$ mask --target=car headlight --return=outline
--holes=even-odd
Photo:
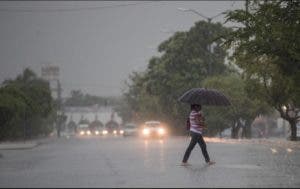
[[[99,131],[95,131],[95,134],[98,135],[99,135]]]
[[[120,134],[124,134],[124,131],[122,130],[120,130]]]
[[[84,135],[86,133],[84,131],[80,131],[80,135]]]
[[[108,134],[108,131],[107,130],[103,130],[102,133],[104,135]]]
[[[164,135],[165,134],[165,130],[163,128],[159,128],[158,131],[159,135]]]
[[[115,130],[113,130],[113,134],[117,134],[117,131]]]
[[[144,130],[143,128],[143,134],[145,135],[149,135],[150,133],[149,129],[145,128]]]
[[[91,135],[91,131],[87,131],[87,135]]]

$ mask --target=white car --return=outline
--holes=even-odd
[[[129,136],[136,136],[138,135],[138,131],[137,126],[133,123],[128,123],[124,125],[123,130],[124,131],[123,134],[124,137]]]
[[[86,135],[91,135],[92,134],[89,128],[89,125],[84,123],[80,124],[79,123],[78,130],[79,135],[83,136]]]
[[[166,128],[161,122],[157,121],[146,121],[143,126],[142,134],[143,138],[163,138],[165,137],[167,133],[166,132]]]

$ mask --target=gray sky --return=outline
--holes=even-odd
[[[172,31],[187,31],[197,20],[204,20],[198,15],[191,12],[183,12],[178,10],[179,7],[193,9],[208,17],[212,17],[228,9],[244,8],[244,1],[155,1],[151,2],[129,1],[59,1],[55,2],[45,1],[6,2],[0,1],[0,83],[9,78],[15,78],[26,66],[32,69],[40,76],[42,64],[49,63],[60,67],[60,78],[63,90],[63,96],[68,96],[73,89],[79,89],[86,93],[103,96],[114,95],[120,95],[124,86],[124,82],[133,70],[140,71],[145,69],[149,59],[153,56],[158,55],[157,50],[158,45],[172,35]],[[212,20],[224,22],[223,15]],[[129,6],[119,6],[114,7],[110,5],[123,5],[126,4],[134,4]]]

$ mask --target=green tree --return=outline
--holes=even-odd
[[[0,103],[1,110],[1,114],[5,116],[1,123],[6,129],[2,134],[2,139],[7,138],[19,138],[23,136],[37,136],[41,134],[46,134],[50,132],[52,128],[52,123],[50,117],[53,112],[53,103],[50,90],[49,83],[37,77],[35,73],[29,69],[25,69],[23,73],[17,76],[16,80],[8,80],[4,81],[0,91],[1,98]]]
[[[280,0],[278,1],[251,1],[247,10],[236,10],[228,13],[227,18],[230,21],[235,22],[241,25],[229,35],[225,44],[233,48],[234,51],[232,59],[243,71],[243,76],[246,80],[247,90],[249,94],[261,100],[265,100],[270,105],[280,112],[281,117],[289,122],[291,127],[291,140],[296,140],[296,124],[299,120],[300,90],[299,82],[300,84],[300,39],[299,35],[300,29],[300,1],[284,1]]]
[[[265,103],[258,100],[254,100],[249,97],[246,92],[245,87],[245,83],[239,74],[235,73],[228,75],[221,75],[213,77],[208,78],[203,82],[203,86],[207,88],[212,88],[216,89],[224,94],[230,99],[232,105],[227,107],[209,107],[205,108],[206,119],[208,126],[208,135],[214,135],[218,132],[222,132],[225,128],[231,128],[232,138],[238,138],[238,131],[242,128],[242,136],[247,138],[251,138],[251,127],[252,123],[257,116],[260,115],[271,113],[271,108]]]
[[[13,87],[7,88],[1,88],[0,91],[0,105],[1,121],[0,123],[1,127],[0,140],[2,140],[6,138],[11,138],[15,136],[20,137],[24,136],[24,125],[22,125],[22,121],[26,120],[25,119],[25,115],[26,111],[29,107],[27,103],[26,104],[27,99],[22,91],[16,88],[11,88]]]
[[[132,111],[138,113],[140,120],[144,120],[150,117],[154,119],[159,119],[167,123],[177,132],[183,132],[184,128],[183,124],[188,112],[188,106],[177,101],[178,97],[187,90],[194,87],[201,87],[201,82],[207,77],[224,73],[230,71],[223,63],[227,52],[219,45],[223,42],[220,36],[225,35],[230,31],[219,23],[210,23],[203,21],[198,21],[188,32],[178,32],[168,39],[159,45],[158,50],[162,55],[159,57],[154,57],[150,60],[147,68],[145,72],[135,73],[129,77],[128,91],[123,94]],[[210,43],[215,43],[213,51],[208,48]],[[210,71],[210,65],[212,69]]]

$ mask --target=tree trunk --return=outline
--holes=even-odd
[[[289,120],[289,122],[291,129],[291,136],[290,137],[291,141],[296,141],[297,139],[297,134],[296,136],[297,132],[296,121],[294,120]]]
[[[247,119],[245,123],[246,133],[245,132],[246,136],[247,139],[251,139],[252,137],[252,126],[251,128],[252,124],[251,126],[251,121],[247,121]]]
[[[235,123],[233,127],[232,125],[231,138],[233,139],[237,139],[238,137],[238,132],[241,126],[239,121],[237,121],[236,124]]]
[[[242,128],[242,138],[247,138],[247,139],[251,138],[251,124],[250,126],[249,121],[246,120]]]
[[[234,138],[234,130],[235,126],[232,126],[231,131],[231,138]]]
[[[299,110],[292,106],[287,106],[286,110],[283,110],[285,109],[279,107],[279,108],[276,109],[280,112],[281,117],[289,122],[291,130],[291,134],[290,139],[292,141],[296,141],[297,139],[297,128],[296,123],[297,125],[297,120],[299,120]],[[289,114],[291,113],[292,115]]]
[[[247,138],[247,133],[246,135],[247,131],[247,128],[244,126],[242,129],[242,136],[241,134],[242,139]]]
[[[222,138],[223,138],[222,133],[223,130],[221,128],[219,131],[219,137]]]

